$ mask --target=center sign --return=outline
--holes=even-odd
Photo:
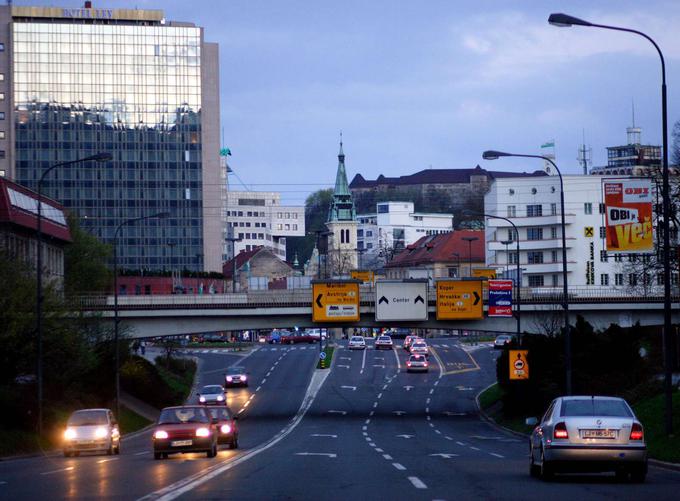
[[[312,282],[312,310],[314,322],[354,322],[359,320],[359,281],[345,280],[347,281],[331,281]]]
[[[376,281],[375,312],[375,321],[424,321],[428,319],[428,297],[427,292],[428,280],[408,280],[404,281]]]

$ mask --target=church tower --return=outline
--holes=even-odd
[[[357,269],[358,264],[357,241],[357,226],[356,213],[348,183],[345,167],[345,156],[343,150],[342,136],[341,136],[335,187],[326,225],[330,233],[328,245],[328,272],[331,277],[349,276],[351,270]]]

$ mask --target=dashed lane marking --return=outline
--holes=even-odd
[[[97,461],[97,464],[101,464],[112,461],[115,461],[119,459],[117,456],[116,458],[112,458],[102,459]]]
[[[255,391],[258,392],[261,388],[261,386],[258,386]]]
[[[504,456],[496,453],[490,452],[489,454],[498,458],[504,458]]]
[[[393,457],[388,454],[383,454],[383,458],[389,461],[393,460]]]
[[[381,453],[385,452],[382,450],[384,449],[377,448],[376,447],[375,451]]]
[[[445,439],[449,440],[453,440],[453,438],[448,436],[445,436]]]
[[[427,489],[427,485],[424,483],[417,477],[409,476],[411,477],[407,477],[410,482],[418,489]]]
[[[148,454],[151,452],[147,451],[140,451],[142,452],[135,453],[134,456],[138,456]]]
[[[405,471],[407,469],[404,466],[399,463],[392,463],[392,464],[396,469],[401,471]]]
[[[458,441],[456,441],[456,445],[457,444],[461,446],[465,446],[466,444],[462,442]]]
[[[477,451],[480,451],[480,449],[473,446],[470,446],[470,449]]]
[[[434,389],[430,389],[429,393],[431,396],[434,392]]]
[[[366,425],[370,424],[371,419],[370,421],[370,419],[366,419],[365,422]]]

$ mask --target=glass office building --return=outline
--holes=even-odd
[[[204,44],[202,29],[186,23],[165,22],[161,11],[39,8],[13,7],[10,32],[13,140],[11,173],[17,181],[35,189],[41,173],[56,163],[71,161],[101,152],[111,152],[113,161],[80,163],[53,170],[43,181],[43,192],[64,204],[80,221],[81,227],[110,243],[118,226],[127,220],[169,211],[168,219],[148,219],[121,227],[119,235],[119,266],[124,269],[161,270],[220,270],[221,238],[219,211],[219,178],[217,51],[215,44]],[[204,58],[207,51],[210,61],[206,66]]]

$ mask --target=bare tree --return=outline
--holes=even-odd
[[[533,326],[538,332],[549,337],[553,337],[560,333],[561,330],[564,325],[564,317],[561,305],[554,303],[542,305],[541,310],[537,310],[532,320]]]

